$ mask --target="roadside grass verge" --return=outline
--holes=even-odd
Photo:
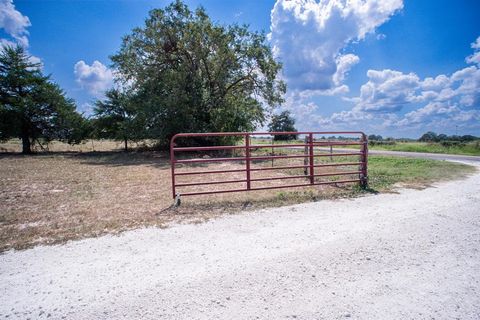
[[[440,143],[414,142],[396,142],[393,144],[377,144],[369,143],[369,149],[374,150],[381,150],[392,151],[409,152],[432,153],[445,154],[468,155],[476,156],[480,156],[480,141],[467,142],[469,143],[449,145],[443,145]],[[360,149],[356,146],[338,146],[338,148],[349,149]]]
[[[448,142],[444,144],[432,142],[395,142],[391,144],[381,144],[369,143],[369,149],[376,150],[396,151],[407,152],[435,153],[480,156],[480,141],[470,141],[472,142],[460,143],[455,143],[449,144]],[[274,144],[303,144],[304,140],[291,140],[289,141],[275,141]],[[265,139],[256,139],[253,141],[257,144],[271,144],[273,140]],[[340,148],[341,149],[358,149],[361,147],[352,145],[354,146],[335,146],[334,149]]]
[[[480,156],[480,141],[475,141],[462,144],[449,146],[445,146],[439,143],[411,142],[398,142],[392,145],[370,145],[369,148],[375,150],[401,151],[406,152],[414,152],[435,153],[448,154],[469,155]]]
[[[369,156],[369,187],[374,190],[382,192],[385,191],[391,191],[396,186],[419,188],[426,187],[435,182],[456,179],[460,179],[476,172],[476,168],[468,165],[446,161],[388,156]]]
[[[424,187],[436,181],[460,178],[474,172],[475,168],[461,164],[430,160],[374,156],[369,156],[369,172],[370,190],[362,190],[356,185],[320,186],[221,194],[205,196],[184,197],[180,208],[171,209],[172,202],[169,159],[167,154],[158,152],[59,152],[55,153],[41,153],[31,156],[24,156],[16,154],[0,154],[0,252],[13,248],[22,249],[41,244],[53,244],[75,239],[116,233],[145,226],[166,227],[173,223],[201,223],[214,217],[246,210],[258,209],[328,199],[357,197],[372,192],[393,191],[399,183],[408,187]],[[217,170],[221,167],[228,168],[233,164],[215,163],[197,169],[204,170]],[[268,171],[269,176],[285,176],[302,174],[300,170],[276,173]],[[333,160],[323,159],[318,161],[346,161],[336,156]],[[260,166],[271,166],[270,161],[254,164]],[[281,160],[275,160],[274,166],[286,164]],[[264,183],[283,183],[280,179]],[[228,179],[240,178],[229,175]]]

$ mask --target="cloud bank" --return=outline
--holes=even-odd
[[[28,32],[27,28],[31,26],[31,23],[28,17],[16,10],[12,0],[0,0],[0,29],[3,29],[10,39],[0,38],[0,48],[7,46],[13,46],[19,45],[28,50],[29,45]],[[30,61],[33,63],[40,64],[41,68],[41,59],[32,55],[27,51],[30,56]]]
[[[27,28],[31,26],[30,21],[28,17],[23,15],[18,11],[16,10],[12,0],[0,0],[0,28],[4,29],[6,33],[10,35],[16,42],[25,47],[28,47],[29,44],[28,39],[28,34]],[[0,39],[3,44],[11,44],[12,42],[5,39]]]
[[[361,40],[369,33],[373,33],[377,27],[384,23],[397,11],[403,8],[403,0],[369,0],[365,1],[355,0],[349,1],[339,0],[323,1],[317,2],[313,0],[277,0],[271,12],[271,31],[269,35],[275,57],[284,63],[283,75],[290,90],[299,91],[312,91],[316,94],[329,95],[348,92],[348,87],[342,83],[350,69],[359,61],[359,57],[351,53],[345,54],[344,50],[349,43]]]
[[[416,74],[387,69],[381,70],[368,70],[367,75],[368,81],[361,86],[359,96],[347,100],[354,103],[354,107],[349,111],[336,112],[329,117],[316,117],[318,124],[331,127],[336,127],[345,124],[360,124],[365,121],[377,124],[377,128],[411,129],[416,128],[451,128],[453,123],[467,129],[480,130],[480,36],[470,45],[474,52],[465,59],[467,66],[454,72],[450,75],[441,74],[434,77],[427,77],[421,80]],[[400,115],[407,108],[413,110]]]

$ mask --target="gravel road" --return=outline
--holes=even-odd
[[[324,201],[226,216],[203,224],[173,226],[167,229],[148,228],[111,236],[72,242],[60,246],[38,247],[21,252],[10,251],[0,256],[0,318],[19,319],[330,319],[480,319],[480,173],[463,180],[443,183],[424,190],[402,190],[397,194],[383,194],[350,200]]]

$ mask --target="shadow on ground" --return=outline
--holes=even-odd
[[[0,153],[0,159],[13,158],[17,158],[19,159],[29,157],[62,157],[80,161],[84,164],[103,166],[111,166],[115,167],[122,166],[149,165],[164,169],[170,167],[170,162],[169,155],[165,152],[150,151],[144,152],[104,151],[97,151],[93,152],[40,152],[29,155],[25,155],[17,153],[4,152]]]

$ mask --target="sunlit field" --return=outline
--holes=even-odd
[[[472,167],[452,163],[429,160],[374,156],[369,157],[369,189],[363,190],[356,184],[320,186],[184,197],[180,207],[173,208],[169,157],[167,153],[151,151],[135,151],[126,153],[121,151],[122,145],[112,141],[95,141],[72,147],[58,142],[53,143],[50,148],[56,152],[39,152],[31,156],[8,152],[0,152],[0,251],[12,248],[26,248],[41,243],[56,243],[68,240],[119,232],[144,226],[166,227],[173,222],[199,223],[221,214],[230,214],[241,211],[328,199],[354,197],[373,192],[391,191],[398,186],[423,187],[436,181],[461,177],[474,171]],[[302,170],[260,171],[256,177],[282,177],[302,174]],[[256,162],[254,166],[276,166],[298,164],[303,159],[279,159],[273,163],[269,160]],[[244,163],[229,163],[204,164],[200,170],[212,170],[221,168],[244,168]],[[325,157],[315,162],[350,161],[347,157]],[[0,145],[2,150],[15,151],[18,146],[14,141]],[[284,183],[279,180],[257,182],[257,186],[268,186]],[[181,180],[185,182],[199,181],[197,176]],[[227,179],[242,179],[241,172],[235,176],[229,175]],[[299,178],[297,183],[308,183],[306,178]],[[207,190],[211,186],[200,186],[196,190]],[[267,152],[267,148],[258,148],[257,153]],[[339,177],[321,177],[333,181]],[[221,180],[227,178],[220,175],[215,180]],[[345,170],[356,170],[346,166]],[[226,188],[240,187],[233,185]]]

